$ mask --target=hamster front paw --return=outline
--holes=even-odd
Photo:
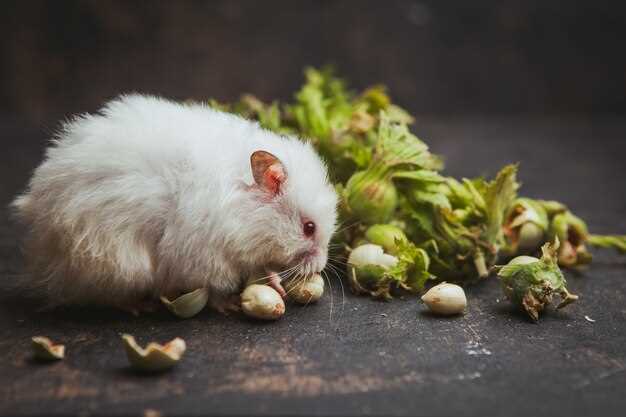
[[[272,271],[271,270],[270,275],[267,286],[268,285],[278,292],[279,295],[284,299],[286,298],[287,294],[284,288],[281,283],[281,278],[278,273]]]

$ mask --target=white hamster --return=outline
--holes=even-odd
[[[335,229],[337,196],[328,179],[326,167],[309,143],[297,138],[277,135],[250,121],[197,104],[181,104],[152,96],[126,95],[110,102],[97,114],[79,116],[65,124],[47,151],[45,160],[36,170],[25,193],[17,197],[13,204],[17,217],[27,228],[24,244],[25,255],[32,271],[22,284],[40,290],[51,305],[96,303],[126,308],[147,297],[179,293],[205,287],[209,290],[212,305],[221,310],[227,307],[230,296],[237,294],[245,283],[272,275],[272,285],[282,291],[276,272],[287,271],[284,275],[307,274],[322,271],[327,261],[328,243]]]

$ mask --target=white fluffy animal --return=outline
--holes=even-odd
[[[127,95],[108,103],[98,114],[80,116],[65,124],[32,177],[28,190],[13,202],[17,217],[28,227],[23,249],[33,270],[24,283],[43,292],[52,305],[72,303],[98,303],[128,308],[146,297],[179,293],[205,287],[209,289],[213,306],[219,309],[227,308],[229,296],[238,294],[245,282],[269,276],[271,284],[281,292],[280,279],[276,272],[290,268],[289,273],[308,274],[321,271],[327,262],[328,244],[335,227],[337,197],[327,178],[326,167],[309,144],[296,138],[280,136],[260,128],[256,123],[197,104],[187,105],[149,96]]]

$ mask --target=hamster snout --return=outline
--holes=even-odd
[[[302,256],[301,260],[303,267],[303,271],[305,275],[316,273],[320,273],[326,265],[327,261],[327,250],[323,248],[316,247],[309,251],[305,252]]]

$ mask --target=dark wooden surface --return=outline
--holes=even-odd
[[[7,289],[21,270],[17,230],[8,222],[5,206],[23,185],[40,159],[48,131],[5,121],[0,127],[0,134],[12,143],[0,155],[0,202],[3,208],[0,223],[0,415],[24,415],[139,415],[154,409],[165,415],[266,415],[285,414],[356,415],[588,415],[623,415],[626,399],[626,259],[609,253],[598,254],[592,269],[579,273],[566,273],[572,292],[582,294],[581,301],[560,312],[550,311],[536,325],[508,306],[494,277],[468,290],[469,306],[466,316],[445,319],[429,316],[414,297],[383,303],[342,293],[338,279],[319,304],[305,307],[289,305],[285,316],[275,323],[260,323],[236,316],[226,317],[207,311],[190,320],[178,320],[163,312],[136,318],[118,311],[77,308],[38,313],[35,306]],[[584,217],[596,232],[626,231],[624,184],[626,145],[626,122],[620,119],[553,118],[549,119],[420,117],[415,131],[446,157],[449,174],[460,175],[492,174],[505,162],[519,161],[526,194],[563,200]],[[143,343],[152,340],[164,342],[178,335],[188,342],[188,351],[179,367],[165,374],[146,376],[129,371],[119,335],[122,331],[134,334]],[[67,344],[67,359],[53,364],[40,364],[31,360],[29,338],[41,334]]]
[[[620,1],[506,0],[382,0],[271,0],[259,1],[233,0],[160,1],[90,0],[4,0],[0,21],[0,112],[20,114],[38,122],[98,108],[102,102],[122,92],[135,91],[155,93],[181,99],[214,97],[231,101],[244,92],[252,92],[265,99],[290,99],[300,83],[303,66],[334,63],[341,73],[360,88],[379,81],[389,86],[395,100],[415,113],[520,112],[626,112],[626,56],[623,45],[626,34],[626,7]]]

